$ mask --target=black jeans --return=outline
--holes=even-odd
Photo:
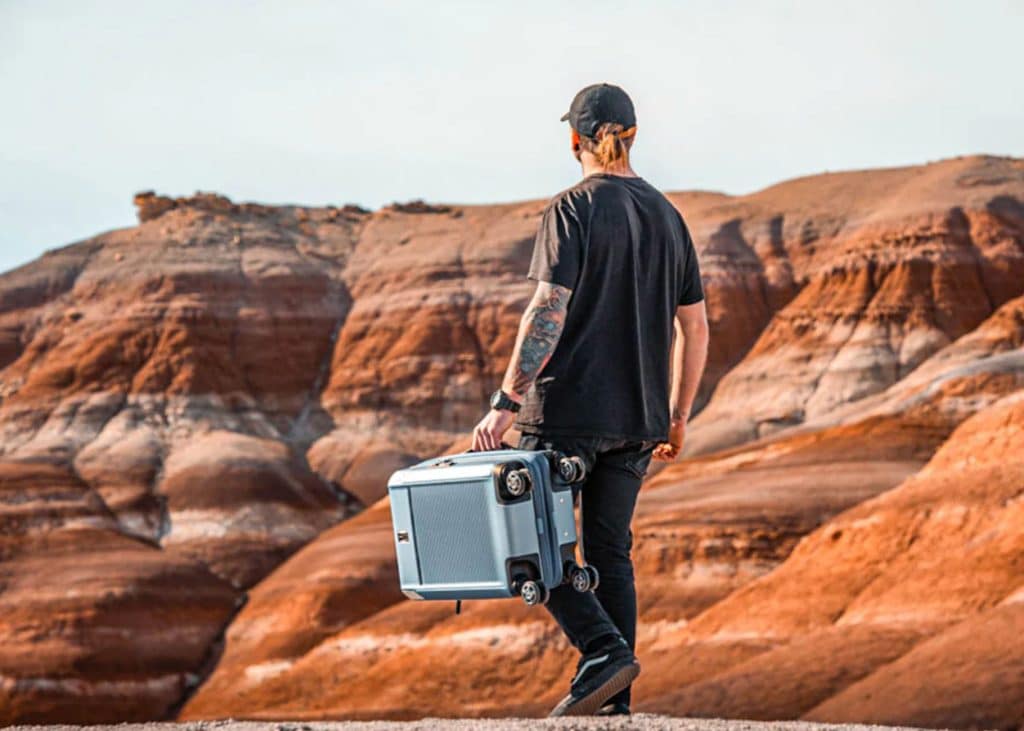
[[[570,641],[582,654],[592,651],[619,635],[635,650],[637,613],[633,566],[630,554],[632,543],[631,521],[641,483],[650,462],[655,442],[631,441],[602,438],[523,434],[519,444],[520,449],[552,449],[582,458],[588,468],[585,482],[573,486],[573,495],[580,498],[582,551],[586,562],[595,566],[599,573],[599,585],[595,593],[578,593],[566,584],[552,588],[547,607]],[[630,703],[630,689],[626,688],[608,702]]]

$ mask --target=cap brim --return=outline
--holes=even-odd
[[[568,121],[570,116],[570,112],[566,112],[560,119],[560,121]]]

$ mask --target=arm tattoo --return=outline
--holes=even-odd
[[[542,282],[523,317],[516,346],[504,384],[505,390],[521,395],[526,393],[554,351],[562,332],[572,291],[562,286]]]

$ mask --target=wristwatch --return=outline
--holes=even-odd
[[[518,413],[522,405],[515,401],[507,394],[503,390],[499,389],[493,393],[490,399],[490,405],[492,409],[509,411],[514,413]]]

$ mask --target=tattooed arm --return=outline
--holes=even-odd
[[[521,402],[537,376],[551,356],[561,335],[572,290],[555,284],[540,281],[531,302],[522,317],[516,343],[501,388],[514,399]]]
[[[501,388],[513,399],[520,403],[539,373],[550,358],[561,336],[572,291],[566,287],[546,282],[539,282],[536,291],[521,320],[516,342]],[[499,448],[502,437],[514,421],[515,415],[509,411],[498,411],[492,409],[476,427],[473,433],[473,450]]]

